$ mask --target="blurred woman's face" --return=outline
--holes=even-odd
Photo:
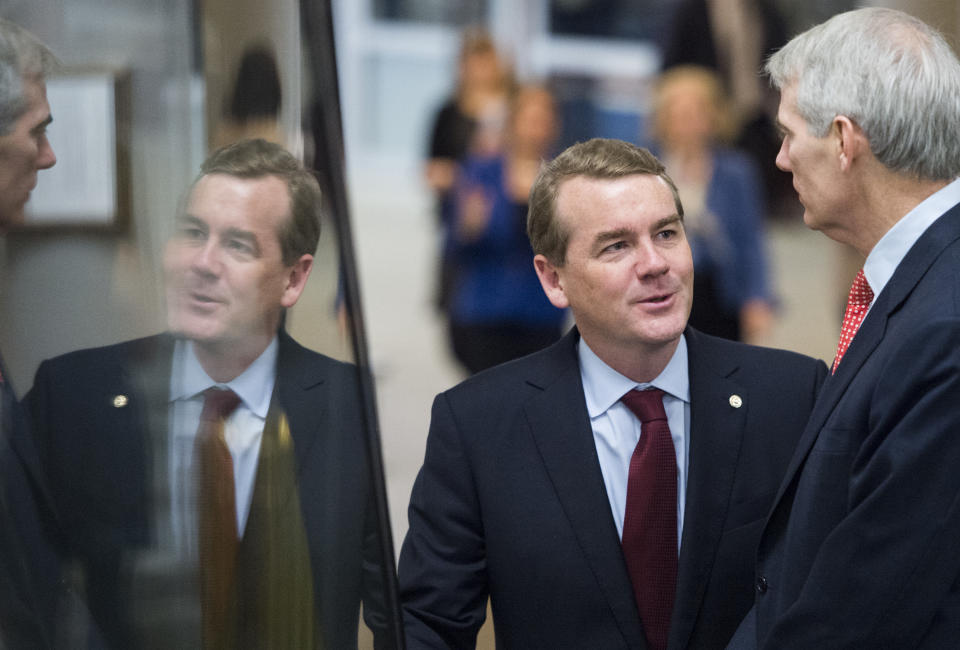
[[[715,135],[716,109],[708,90],[694,80],[680,80],[663,89],[663,93],[659,119],[661,135],[666,146],[706,146]]]
[[[530,91],[517,98],[512,117],[512,135],[516,143],[545,152],[553,143],[557,128],[557,121],[553,99],[546,91]]]
[[[499,60],[495,51],[491,49],[471,52],[464,57],[461,67],[462,84],[472,88],[492,88],[501,84],[503,72]]]

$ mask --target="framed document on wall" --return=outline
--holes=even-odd
[[[65,228],[119,230],[128,222],[130,209],[129,158],[127,150],[129,121],[129,73],[98,70],[72,71],[47,79],[47,96],[53,120],[46,133],[57,158],[56,166],[38,175],[38,183],[26,207],[24,229]]]

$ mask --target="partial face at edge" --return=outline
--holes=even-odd
[[[782,144],[776,158],[776,164],[781,170],[791,172],[793,177],[793,186],[804,209],[803,219],[807,226],[816,230],[830,230],[832,224],[843,212],[842,206],[845,192],[843,188],[839,160],[839,147],[833,129],[824,137],[813,136],[803,117],[798,113],[796,106],[796,83],[783,87],[777,118],[778,125],[782,138]]]
[[[28,108],[15,122],[11,131],[5,135],[0,135],[0,231],[23,221],[24,206],[37,183],[38,171],[52,167],[56,162],[56,157],[46,135],[46,129],[52,120],[44,83],[36,80],[24,80],[24,89]]]

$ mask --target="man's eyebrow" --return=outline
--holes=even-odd
[[[778,134],[782,137],[790,134],[791,132],[789,128],[782,123],[779,119],[775,119],[774,124],[776,130]]]
[[[47,115],[47,117],[36,125],[35,125],[31,131],[35,133],[41,132],[46,129],[49,125],[53,123],[53,119],[52,115]]]
[[[199,226],[206,230],[206,223],[200,219],[192,215],[188,214],[181,214],[176,217],[176,221],[179,223]]]
[[[631,235],[632,231],[627,228],[619,228],[613,230],[600,232],[595,236],[594,241],[595,245],[599,245],[612,240],[625,238]]]
[[[663,218],[657,221],[654,225],[654,229],[659,229],[682,221],[681,217],[678,213],[674,213],[673,215]]]
[[[251,231],[238,228],[229,228],[224,231],[224,236],[229,238],[238,239],[248,243],[259,253],[260,249],[258,240],[255,234]]]

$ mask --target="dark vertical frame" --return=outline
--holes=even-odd
[[[374,387],[370,369],[364,322],[361,306],[358,271],[353,243],[344,170],[345,160],[331,0],[300,0],[301,24],[304,51],[310,63],[306,67],[310,76],[311,97],[307,101],[314,147],[314,168],[321,177],[321,184],[329,196],[328,202],[340,252],[340,280],[342,299],[347,312],[354,358],[358,369],[360,395],[363,411],[367,448],[377,520],[380,527],[381,557],[391,647],[404,649],[404,641],[392,536],[387,499]]]

